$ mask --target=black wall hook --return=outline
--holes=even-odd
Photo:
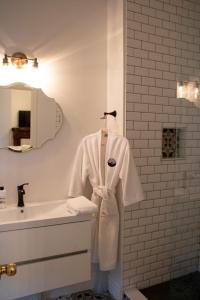
[[[100,118],[102,119],[106,119],[108,114],[109,115],[110,115],[114,117],[115,119],[117,115],[117,111],[115,110],[111,112],[104,112],[104,116]]]

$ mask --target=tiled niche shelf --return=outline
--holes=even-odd
[[[166,128],[166,127],[162,129],[162,158],[164,159],[168,159],[183,158],[184,154],[184,129],[180,128]]]

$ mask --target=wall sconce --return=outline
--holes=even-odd
[[[42,64],[39,69],[38,66],[38,61],[36,57],[35,58],[31,58],[27,57],[24,53],[18,52],[17,52],[12,55],[5,54],[2,58],[2,65],[0,62],[0,86],[3,85],[1,86],[9,85],[13,83],[20,82],[32,87],[37,87],[37,88],[41,87],[42,81],[43,81],[43,77],[41,71],[42,67],[41,69]]]
[[[186,81],[179,81],[181,82],[177,82],[177,98],[183,98],[188,100],[192,102],[196,102],[200,100],[200,90],[198,82]]]
[[[6,54],[4,56],[3,61],[3,65],[9,65],[9,57],[13,66],[14,65],[16,68],[21,69],[26,65],[27,65],[29,61],[32,61],[32,67],[37,68],[38,68],[38,63],[37,58],[28,58],[25,54],[20,52],[17,52],[12,55],[11,56]]]

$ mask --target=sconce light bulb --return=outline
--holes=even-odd
[[[178,98],[183,98],[183,81],[180,81],[178,84],[178,89],[177,94],[178,92]]]
[[[198,97],[199,91],[198,87],[196,87],[194,92],[194,96],[196,100]]]
[[[11,61],[14,66],[19,69],[22,69],[27,63],[28,65],[28,59],[26,55],[24,53],[20,52],[15,52],[11,57]]]

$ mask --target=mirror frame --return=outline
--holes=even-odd
[[[34,112],[35,112],[31,118],[31,125],[30,127],[32,131],[33,146],[26,145],[16,146],[11,145],[5,146],[0,147],[0,149],[7,149],[16,152],[20,153],[32,150],[33,149],[39,149],[45,143],[55,138],[57,134],[60,130],[63,124],[63,112],[60,105],[56,102],[54,98],[47,96],[41,88],[32,87],[26,84],[20,82],[16,82],[5,86],[0,86],[0,88],[6,89],[10,89],[23,90],[33,91],[33,100],[31,99],[32,100],[33,108]],[[48,132],[46,137],[44,138],[42,135],[39,139],[39,121],[41,124],[41,114],[38,114],[39,109],[39,105],[38,103],[39,97],[43,97],[45,102],[49,101],[51,108],[55,103],[55,108],[53,114],[53,118],[55,123],[51,124],[51,130],[53,125],[54,124],[55,128],[55,130],[50,132],[50,128],[49,130],[47,126],[46,129]],[[47,120],[47,113],[45,116]],[[44,103],[43,106],[44,108]],[[31,135],[31,130],[30,133]]]

